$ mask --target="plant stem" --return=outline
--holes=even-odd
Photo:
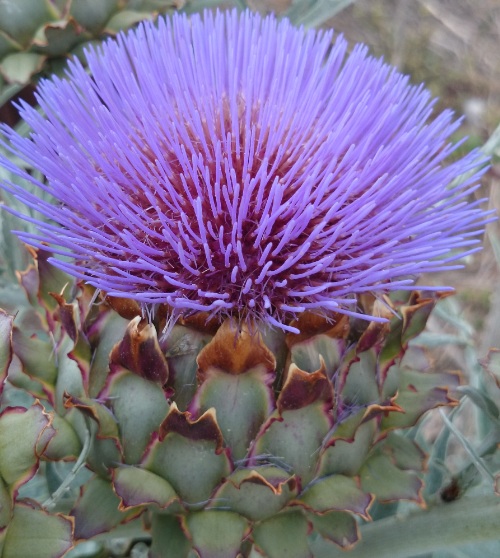
[[[483,476],[484,478],[492,484],[495,482],[495,478],[482,459],[467,440],[448,418],[441,408],[440,410],[441,416],[446,425],[458,439],[470,457],[472,461],[478,470]]]
[[[436,506],[429,510],[425,510],[404,516],[397,516],[366,524],[361,527],[361,540],[348,554],[348,558],[408,558],[443,549],[449,549],[472,543],[477,544],[489,541],[500,540],[500,498],[492,495],[482,496],[470,497],[453,502]],[[310,542],[314,558],[346,558],[346,553],[318,536]]]
[[[43,503],[42,507],[49,509],[53,508],[57,502],[68,488],[75,478],[80,469],[84,466],[90,450],[92,440],[90,432],[87,427],[85,430],[85,437],[83,447],[78,459],[72,469],[52,496]]]

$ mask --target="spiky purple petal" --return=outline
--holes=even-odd
[[[23,104],[22,116],[34,130],[27,140],[4,126],[5,146],[47,177],[43,184],[5,159],[1,164],[55,198],[57,206],[9,182],[3,187],[57,225],[32,219],[40,234],[18,233],[25,242],[44,249],[49,242],[56,254],[73,257],[72,261],[52,260],[55,265],[114,296],[125,296],[147,304],[168,303],[181,315],[204,310],[215,315],[249,316],[288,330],[289,320],[305,310],[356,314],[356,294],[412,287],[416,274],[448,268],[450,263],[473,251],[489,215],[469,199],[479,179],[477,152],[449,163],[454,148],[448,139],[458,126],[449,110],[431,119],[434,104],[425,88],[410,86],[408,78],[381,61],[369,57],[365,46],[358,46],[346,57],[346,41],[338,37],[332,46],[333,32],[304,31],[269,17],[235,12],[188,18],[178,15],[138,29],[87,53],[90,76],[79,62],[72,62],[67,79],[54,78],[41,84],[38,99],[44,115]],[[453,182],[466,172],[469,176],[452,187]]]

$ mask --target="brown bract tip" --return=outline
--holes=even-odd
[[[77,397],[72,395],[65,391],[63,397],[63,404],[65,409],[77,408],[84,413],[88,417],[98,421],[99,419],[97,412],[88,402],[81,399]]]
[[[357,352],[360,353],[366,351],[372,347],[384,342],[391,328],[390,321],[394,316],[394,306],[388,297],[384,297],[383,301],[375,299],[370,310],[374,316],[386,318],[388,322],[379,322],[371,321],[361,335],[357,344]]]
[[[245,478],[235,485],[237,488],[241,488],[244,483],[255,484],[269,488],[275,495],[281,495],[283,491],[283,487],[288,487],[292,492],[297,486],[297,480],[295,475],[285,479],[285,478],[277,480],[275,482],[260,475],[257,471],[253,470],[248,477]]]
[[[423,298],[419,297],[413,304],[403,307],[401,311],[403,318],[403,328],[406,329],[410,323],[411,323],[415,316],[418,316],[421,322],[426,322],[427,318],[437,302],[432,298]]]
[[[216,446],[216,453],[220,453],[223,448],[223,437],[216,419],[216,413],[214,408],[210,408],[196,420],[191,420],[191,413],[187,412],[180,412],[176,404],[172,403],[169,413],[161,425],[159,432],[159,438],[161,442],[170,433],[176,433],[183,437],[194,441],[199,440],[203,440],[215,442]]]
[[[293,321],[291,325],[299,329],[301,333],[297,334],[290,333],[286,335],[286,343],[289,349],[293,346],[317,335],[324,334],[332,338],[339,339],[346,339],[349,333],[349,319],[348,315],[338,314],[328,318],[309,312],[305,312],[299,315],[298,319]]]
[[[166,383],[169,374],[167,361],[159,345],[155,327],[143,320],[138,315],[129,324],[122,341],[114,346],[110,355],[110,364],[118,364],[134,372],[144,378],[158,383],[162,385]]]
[[[108,305],[122,317],[128,320],[132,320],[137,317],[142,315],[142,311],[140,306],[138,302],[134,300],[120,297],[114,297],[108,296],[104,293],[102,293],[101,296],[106,303]]]
[[[321,369],[313,373],[304,372],[292,363],[289,368],[287,378],[277,402],[277,407],[280,414],[284,411],[299,409],[316,402],[323,401],[330,404],[333,400],[333,388],[325,372],[325,364],[323,359],[320,354]]]
[[[210,314],[206,312],[198,312],[190,316],[185,317],[181,317],[178,319],[178,323],[185,326],[196,330],[204,333],[208,333],[212,335],[215,335],[220,326],[220,321],[215,318],[209,318]]]
[[[400,406],[395,403],[396,395],[386,402],[381,404],[372,404],[367,407],[363,416],[362,423],[364,423],[376,417],[380,417],[385,416],[390,412],[397,412],[404,413],[404,409]]]
[[[78,329],[75,318],[74,305],[67,303],[63,295],[53,292],[48,293],[55,299],[58,305],[58,313],[60,321],[68,335],[73,342],[76,342],[78,335]]]
[[[240,332],[230,320],[226,320],[219,329],[213,339],[199,354],[197,359],[199,380],[203,382],[209,370],[215,368],[232,375],[239,375],[256,368],[261,368],[270,373],[274,372],[276,365],[276,360],[273,354],[264,343],[259,332],[251,334],[244,325]]]

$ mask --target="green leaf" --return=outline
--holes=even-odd
[[[176,395],[176,403],[180,410],[185,410],[191,402],[197,390],[197,379],[196,379],[198,367],[196,358],[203,348],[209,343],[213,336],[209,334],[200,332],[188,327],[177,325],[173,329],[164,344],[164,349],[169,368],[169,383],[175,391]]]
[[[342,397],[346,404],[351,403],[357,405],[368,405],[379,401],[380,397],[377,381],[378,355],[374,349],[370,349],[357,355],[359,359],[351,363],[349,368],[344,386],[342,389]]]
[[[424,347],[431,349],[437,348],[449,345],[453,345],[462,346],[467,345],[470,341],[462,337],[457,335],[444,333],[439,333],[425,332],[420,334],[418,338],[415,342],[416,345]]]
[[[0,59],[12,52],[16,52],[22,48],[17,42],[0,30]],[[4,101],[3,91],[4,81],[0,78],[0,101]],[[0,106],[3,106],[4,102],[0,102]],[[10,99],[8,97],[6,100]]]
[[[362,489],[375,495],[377,499],[383,502],[387,502],[404,499],[412,500],[418,503],[423,503],[421,492],[423,484],[419,477],[413,472],[400,470],[387,455],[375,454],[367,460],[360,473]]]
[[[262,466],[254,470],[246,469],[236,470],[223,484],[213,496],[211,507],[230,509],[254,521],[266,519],[276,514],[294,497],[298,495],[298,487],[295,477],[291,476],[285,471],[277,467],[269,466]]]
[[[71,352],[74,346],[73,342],[68,336],[64,336],[61,340],[58,347],[57,368],[57,376],[55,394],[55,408],[58,414],[62,416],[66,415],[65,399],[68,394],[74,397],[84,397],[86,391],[84,385],[84,379],[82,372],[75,359],[71,357]]]
[[[414,425],[423,413],[435,407],[452,404],[456,401],[450,397],[448,390],[458,385],[460,379],[456,374],[448,373],[426,373],[402,368],[394,371],[399,374],[399,386],[395,403],[401,407],[404,412],[390,412],[381,420],[381,430],[387,430],[397,428],[402,428]]]
[[[333,511],[319,515],[309,514],[309,518],[313,525],[314,530],[326,539],[333,542],[337,545],[346,550],[354,546],[359,539],[359,531],[357,523],[354,517],[349,513]]]
[[[8,383],[21,390],[27,394],[31,394],[35,398],[42,399],[46,398],[47,394],[42,383],[31,378],[24,372],[22,364],[17,356],[15,354],[8,370]]]
[[[11,84],[2,88],[2,80],[0,75],[0,106],[2,106],[15,97],[17,93],[24,87],[20,84]],[[2,227],[10,231],[12,227]],[[4,221],[5,215],[2,218],[2,226]],[[9,235],[13,238],[18,238],[13,235]],[[5,237],[5,230],[3,233]],[[8,254],[11,256],[12,258],[12,254]]]
[[[74,506],[81,495],[81,489],[84,484],[92,478],[93,474],[85,465],[85,461],[87,449],[90,443],[90,438],[87,438],[81,452],[76,462],[50,461],[46,463],[44,468],[39,473],[40,480],[45,481],[45,485],[40,488],[45,491],[45,495],[35,496],[35,500],[44,500],[42,504],[43,508],[50,512],[56,509],[65,513],[69,513]]]
[[[107,22],[105,31],[112,34],[115,34],[123,30],[127,29],[144,20],[149,20],[153,18],[153,13],[146,11],[142,11],[124,10],[117,13]]]
[[[73,545],[73,526],[70,518],[60,515],[51,515],[42,510],[22,504],[17,504],[14,509],[13,517],[9,525],[4,544],[2,558],[61,558]]]
[[[318,476],[322,477],[334,474],[343,474],[349,476],[353,476],[357,474],[363,463],[373,443],[376,430],[376,419],[373,419],[359,425],[355,432],[354,436],[349,440],[338,439],[338,432],[336,431],[329,442],[327,447],[321,455],[320,460],[319,472]]]
[[[12,491],[29,480],[35,473],[38,466],[39,457],[56,431],[51,428],[48,415],[44,411],[42,405],[38,403],[27,409],[16,407],[7,408],[0,416],[0,474]]]
[[[41,382],[50,389],[53,389],[58,373],[54,344],[50,339],[43,340],[38,337],[33,336],[28,332],[21,330],[15,326],[12,333],[12,344],[14,352],[19,358],[23,365],[24,372],[34,379]]]
[[[339,440],[350,442],[354,440],[357,430],[363,422],[367,408],[361,408],[351,414],[350,414],[341,421],[337,421],[334,426],[333,431],[327,442],[329,444],[335,443]]]
[[[324,334],[316,335],[306,340],[299,343],[295,343],[291,348],[290,352],[291,360],[299,369],[309,372],[314,372],[321,368],[322,364],[319,357],[322,357],[325,367],[327,375],[333,374],[337,369],[341,361],[345,346],[345,341],[342,339],[336,339]]]
[[[160,425],[167,415],[169,408],[163,389],[158,385],[122,368],[112,379],[106,390],[106,395],[112,403],[113,414],[118,422],[125,462],[131,464],[138,464],[150,441],[152,433],[159,430]]]
[[[80,25],[94,34],[98,34],[112,15],[118,8],[118,0],[72,0],[71,5],[70,14]]]
[[[310,542],[315,558],[411,558],[446,549],[448,550],[457,549],[467,544],[472,545],[478,550],[475,556],[480,556],[480,544],[489,541],[496,541],[497,548],[500,541],[499,529],[500,519],[500,498],[492,495],[480,495],[476,497],[465,497],[455,502],[437,505],[430,509],[417,511],[408,515],[396,515],[360,526],[361,539],[348,554],[318,537],[312,538]]]
[[[174,487],[184,501],[196,507],[205,505],[214,489],[229,472],[229,463],[225,455],[216,455],[213,443],[205,441],[192,442],[173,433],[161,445],[154,447],[151,453],[151,459],[145,464],[149,469],[168,480]]]
[[[31,307],[24,290],[19,284],[16,284],[14,279],[3,278],[7,281],[7,286],[3,287],[0,280],[0,306],[6,313],[16,317],[16,325],[33,332],[33,333],[44,328],[41,320],[41,316],[36,313],[35,309]],[[0,238],[0,246],[2,241]]]
[[[0,72],[8,82],[13,83],[25,84],[29,82],[32,76],[41,70],[46,59],[45,55],[23,52],[8,54],[0,63]]]
[[[28,46],[32,36],[38,26],[45,22],[58,18],[59,14],[50,0],[3,0],[0,4],[0,29],[24,46]]]
[[[36,266],[38,271],[39,281],[39,285],[38,298],[42,306],[50,312],[53,312],[58,306],[58,301],[49,293],[54,293],[62,295],[65,290],[69,291],[74,283],[74,278],[70,276],[50,263],[48,259],[53,255],[49,252],[40,250],[36,252]]]
[[[441,416],[447,428],[451,430],[471,459],[471,462],[482,475],[485,480],[494,484],[496,484],[495,477],[489,468],[487,464],[478,453],[471,443],[469,441],[460,431],[446,415],[441,409],[440,412]]]
[[[173,8],[178,9],[184,5],[184,1],[174,0],[129,0],[128,6],[133,9],[137,9],[146,10],[150,12],[163,13]],[[195,0],[195,4],[196,3],[201,5],[205,3],[203,0]],[[204,5],[200,10],[205,7]]]
[[[3,211],[0,214],[0,244],[2,248],[0,255],[0,286],[6,288],[11,295],[14,290],[19,288],[14,284],[17,282],[16,271],[26,269],[32,259],[26,247],[11,230],[22,230],[26,228],[20,218]],[[7,180],[16,181],[15,177],[10,173],[5,170],[0,170],[0,180]],[[15,207],[6,191],[0,194],[0,200],[11,207]],[[0,107],[8,101],[2,102],[2,98],[7,96],[8,91],[13,91],[13,87],[23,88],[19,85],[11,85],[5,92],[4,96],[0,86]],[[2,300],[2,305],[4,309],[9,309]],[[12,303],[12,298],[8,298],[7,304]],[[3,295],[1,299],[6,299]]]
[[[201,558],[232,558],[238,554],[242,541],[248,533],[249,527],[247,521],[239,515],[231,512],[214,510],[206,510],[201,512],[188,514],[186,521],[188,528],[193,540],[193,545],[198,552]]]
[[[124,509],[136,506],[151,504],[155,504],[161,508],[166,508],[178,498],[178,497],[171,485],[161,477],[142,468],[126,466],[115,469],[113,473],[113,482],[115,491],[122,501],[119,508]]]
[[[102,543],[93,540],[91,541],[86,541],[80,542],[63,558],[108,558],[109,554]]]
[[[175,516],[171,515],[154,513],[152,521],[152,535],[151,558],[188,558],[192,546],[179,519]]]
[[[434,299],[431,298],[427,299],[424,298],[410,306],[403,307],[402,311],[403,319],[403,325],[401,339],[403,346],[406,346],[409,341],[421,333],[425,328],[428,318],[436,303]]]
[[[268,374],[262,370],[249,371],[239,375],[231,375],[221,371],[213,370],[199,388],[194,403],[194,407],[198,413],[202,413],[212,407],[216,409],[218,423],[223,435],[226,445],[230,447],[233,459],[238,460],[246,456],[250,444],[255,437],[264,421],[272,410],[273,396],[269,387]]]
[[[348,511],[356,514],[368,520],[368,510],[373,500],[372,496],[362,491],[353,478],[340,475],[331,475],[331,476],[319,479],[306,488],[301,495],[294,503],[301,505],[314,512],[321,513],[332,511]]]
[[[65,400],[65,406],[68,408],[75,408],[82,412],[83,415],[91,419],[97,424],[98,428],[97,434],[99,439],[108,438],[118,438],[118,424],[116,418],[110,410],[103,404],[95,400],[85,397],[67,396]]]
[[[264,555],[270,558],[313,558],[307,541],[307,537],[309,530],[309,525],[308,521],[301,512],[283,512],[267,520],[257,524],[253,530],[253,537],[257,546],[264,551]]]
[[[318,451],[321,447],[324,438],[330,429],[329,419],[324,407],[324,403],[318,403],[301,408],[282,412],[281,421],[278,412],[273,413],[267,423],[262,429],[262,433],[256,442],[252,452],[252,457],[257,461],[260,454],[268,454],[279,457],[278,466],[282,463],[300,477],[302,485],[308,484],[315,474],[318,457]]]
[[[421,471],[425,468],[426,455],[414,441],[404,436],[400,433],[394,432],[390,432],[387,437],[382,443],[383,452],[388,455],[396,466],[401,469],[406,470]]]
[[[94,439],[87,460],[89,467],[95,472],[105,478],[109,478],[110,474],[110,469],[116,464],[122,462],[122,456],[116,439]],[[96,437],[96,432],[92,430],[92,436]]]
[[[55,413],[50,413],[52,421],[51,425],[55,432],[55,434],[49,443],[44,453],[44,457],[51,460],[57,460],[77,458],[81,450],[82,446],[79,437],[73,428],[66,420]]]
[[[53,57],[63,57],[74,47],[79,43],[86,38],[91,38],[88,34],[83,33],[74,20],[66,20],[62,19],[48,23],[45,23],[37,29],[33,39],[33,44],[36,48],[37,52]]]
[[[75,521],[75,537],[78,539],[88,539],[100,533],[106,532],[133,515],[129,512],[128,514],[119,510],[120,502],[120,498],[116,495],[110,482],[98,477],[94,477],[85,485],[83,494],[72,511]]]
[[[481,366],[490,374],[495,381],[496,385],[500,388],[500,349],[493,348],[489,350],[486,358],[480,361]]]
[[[11,342],[12,336],[12,326],[14,317],[5,312],[4,310],[0,309],[0,393],[3,391],[4,381],[12,359],[12,346]]]
[[[294,24],[298,26],[302,25],[306,27],[316,27],[323,24],[352,3],[354,0],[297,0],[292,3],[290,8],[282,15],[291,20]]]
[[[451,433],[451,431],[447,428],[443,428],[432,445],[428,461],[428,470],[425,479],[424,493],[426,502],[430,496],[431,497],[438,493],[443,484],[444,479],[446,475],[446,469],[443,465],[447,452],[448,443]],[[423,425],[425,428],[425,420]]]
[[[105,385],[107,379],[109,374],[109,357],[112,349],[124,336],[127,326],[129,322],[120,316],[114,311],[103,313],[92,326],[88,334],[88,339],[94,349],[93,357],[89,374],[89,393],[90,397],[97,397]]]
[[[36,266],[33,262],[33,253],[30,249],[30,264],[18,274],[18,282],[26,294],[26,297],[33,309],[39,310],[38,305],[38,301],[39,285],[40,281],[38,271]],[[40,327],[42,327],[42,323],[46,326],[46,320],[37,312],[39,317]]]
[[[13,504],[13,500],[11,495],[4,481],[0,477],[0,532],[8,525],[10,521],[12,516]],[[0,551],[0,557],[1,555],[1,549]]]
[[[84,425],[90,430],[93,441],[87,457],[87,462],[93,471],[104,477],[109,478],[109,468],[122,461],[122,454],[118,436],[118,425],[114,416],[106,406],[94,400],[84,397],[66,397],[64,406],[70,409],[65,417],[72,425],[79,434],[82,440],[85,434]]]
[[[214,489],[230,471],[230,463],[226,454],[221,447],[222,437],[215,421],[215,414],[213,410],[206,413],[196,421],[191,421],[189,413],[179,413],[174,403],[166,420],[171,424],[167,430],[160,433],[161,439],[156,441],[152,446],[145,460],[144,465],[147,469],[162,477],[168,481],[183,501],[195,507],[204,507],[211,495]]]

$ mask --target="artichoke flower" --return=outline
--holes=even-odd
[[[474,249],[484,216],[478,203],[465,203],[477,183],[477,174],[448,189],[454,179],[477,166],[477,153],[444,165],[454,148],[448,139],[458,126],[448,111],[429,121],[432,108],[428,93],[380,61],[368,57],[365,47],[357,47],[345,61],[346,43],[340,37],[331,49],[332,33],[307,32],[247,14],[241,20],[235,15],[162,21],[157,28],[151,24],[87,54],[90,76],[79,62],[71,63],[69,78],[43,82],[38,99],[45,115],[25,106],[20,114],[33,130],[28,140],[3,129],[15,153],[46,176],[47,184],[35,184],[60,202],[58,207],[14,187],[5,186],[21,200],[51,220],[39,222],[40,234],[19,236],[33,246],[52,245],[55,253],[72,257],[72,261],[53,260],[53,264],[113,296],[127,297],[145,305],[168,304],[175,317],[202,311],[220,319],[242,316],[298,333],[289,322],[305,311],[358,315],[356,294],[413,288],[413,276],[442,269]]]
[[[412,426],[427,409],[456,403],[450,390],[458,383],[455,374],[423,372],[408,364],[409,343],[420,331],[446,287],[414,287],[417,275],[459,266],[460,258],[475,251],[489,214],[471,196],[479,186],[478,153],[454,159],[450,136],[459,125],[448,111],[434,117],[431,95],[358,45],[348,55],[346,42],[329,31],[308,31],[245,11],[188,17],[180,15],[146,24],[86,52],[89,73],[78,60],[71,62],[67,76],[43,81],[37,91],[41,112],[24,104],[20,114],[33,130],[25,139],[4,125],[2,145],[17,157],[0,161],[7,170],[30,183],[31,190],[5,180],[2,187],[43,217],[36,218],[5,208],[38,226],[38,233],[18,232],[20,238],[33,247],[34,264],[19,276],[30,307],[27,328],[5,312],[0,315],[10,354],[1,368],[9,382],[39,399],[28,409],[8,407],[0,418],[14,436],[33,422],[25,443],[34,450],[22,453],[25,470],[0,463],[4,485],[4,543],[10,552],[20,552],[19,524],[31,515],[58,534],[49,550],[55,557],[75,543],[134,520],[150,533],[152,557],[232,557],[309,558],[320,544],[351,548],[359,538],[358,521],[369,520],[372,502],[411,500],[421,504],[425,454],[399,430]],[[79,458],[93,474],[64,515],[55,496],[39,507],[17,497],[17,488],[34,475],[40,463]],[[44,176],[43,181],[14,163],[19,158]]]

